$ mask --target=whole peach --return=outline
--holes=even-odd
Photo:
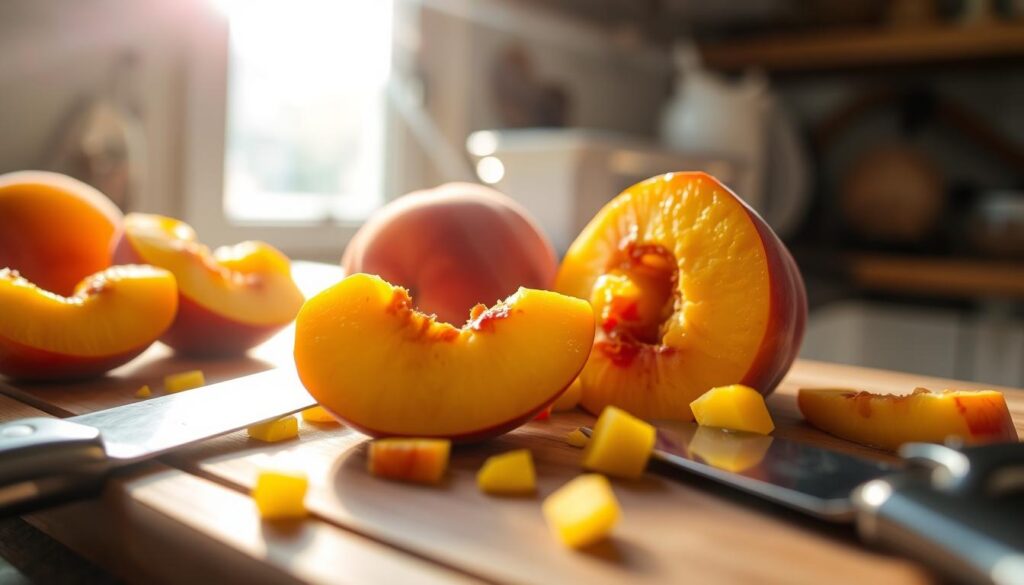
[[[109,199],[96,189],[76,179],[58,173],[39,171],[22,171],[0,175],[0,268],[6,267],[17,270],[21,275],[43,289],[63,295],[71,295],[79,281],[110,266],[109,253],[122,222],[122,213]]]
[[[557,260],[551,245],[536,223],[519,204],[491,188],[467,183],[449,183],[433,189],[413,192],[386,205],[371,217],[351,240],[343,255],[342,265],[348,274],[360,272],[375,274],[410,291],[413,301],[421,311],[435,314],[443,321],[460,324],[468,319],[471,307],[479,303],[489,305],[511,294],[521,287],[546,289],[552,287],[557,269]]]

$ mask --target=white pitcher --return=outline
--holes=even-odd
[[[784,234],[793,231],[805,211],[809,178],[807,158],[793,124],[778,105],[770,90],[767,78],[759,71],[747,71],[735,82],[702,68],[697,50],[691,43],[676,46],[675,57],[678,70],[675,93],[663,110],[661,125],[661,139],[667,146],[681,151],[721,156],[737,162],[743,171],[731,187],[764,217],[777,232]]]

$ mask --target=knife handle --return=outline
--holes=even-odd
[[[937,569],[942,576],[964,582],[1003,585],[1024,585],[1024,492],[1019,491],[1020,482],[1006,482],[1008,475],[995,473],[993,461],[998,460],[1002,470],[1019,474],[1024,462],[1024,444],[1006,445],[959,450],[939,445],[916,444],[901,450],[907,461],[918,465],[901,474],[871,481],[856,489],[851,497],[857,509],[857,529],[866,541],[915,557]],[[919,466],[923,461],[929,462],[928,468]]]
[[[98,492],[110,467],[99,431],[95,428],[59,419],[38,417],[22,419],[0,425],[0,518],[25,513],[48,505]]]

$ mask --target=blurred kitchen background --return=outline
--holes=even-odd
[[[336,262],[353,230],[375,207],[406,192],[454,179],[487,182],[527,205],[561,252],[603,203],[637,180],[665,171],[702,169],[721,177],[765,216],[793,250],[807,281],[813,312],[802,355],[807,357],[1024,387],[1024,3],[1020,0],[757,0],[726,2],[657,0],[3,0],[0,14],[0,172],[31,168],[61,170],[95,185],[127,210],[143,210],[183,217],[211,244],[265,238],[294,257]]]

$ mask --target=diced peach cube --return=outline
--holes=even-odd
[[[526,449],[519,449],[491,457],[487,459],[477,475],[478,488],[485,493],[501,495],[519,495],[533,493],[536,489],[536,477],[531,452]]]
[[[586,447],[589,439],[578,427],[566,435],[566,442],[573,447],[582,448]]]
[[[376,476],[389,479],[427,484],[436,484],[440,482],[447,468],[450,449],[450,441],[446,439],[409,439],[394,438],[376,440],[370,443],[368,459],[369,472]]]
[[[133,395],[138,398],[147,398],[152,395],[152,391],[148,385],[142,385]]]
[[[587,443],[583,456],[583,465],[586,469],[624,478],[637,478],[643,473],[655,443],[656,431],[653,426],[614,406],[608,406],[603,411],[594,427],[592,435]]]
[[[756,433],[765,435],[774,431],[774,425],[762,395],[752,388],[739,384],[713,388],[692,402],[690,406],[698,425],[709,426]]]
[[[301,416],[304,421],[322,424],[340,424],[339,421],[321,406],[315,406],[301,411]]]
[[[304,473],[299,472],[278,470],[263,470],[259,474],[251,494],[262,518],[268,520],[295,518],[300,518],[306,515],[304,500],[308,487],[308,480]]]
[[[254,439],[266,442],[278,442],[298,437],[298,420],[293,416],[289,416],[284,418],[270,421],[251,426],[247,428],[248,436]]]
[[[192,370],[170,375],[164,378],[165,391],[168,393],[175,393],[200,387],[205,385],[205,378],[202,370]]]
[[[580,548],[596,542],[606,537],[620,517],[620,508],[610,484],[604,476],[597,474],[586,474],[573,479],[546,498],[542,506],[543,515],[550,529],[561,542],[569,547]]]

